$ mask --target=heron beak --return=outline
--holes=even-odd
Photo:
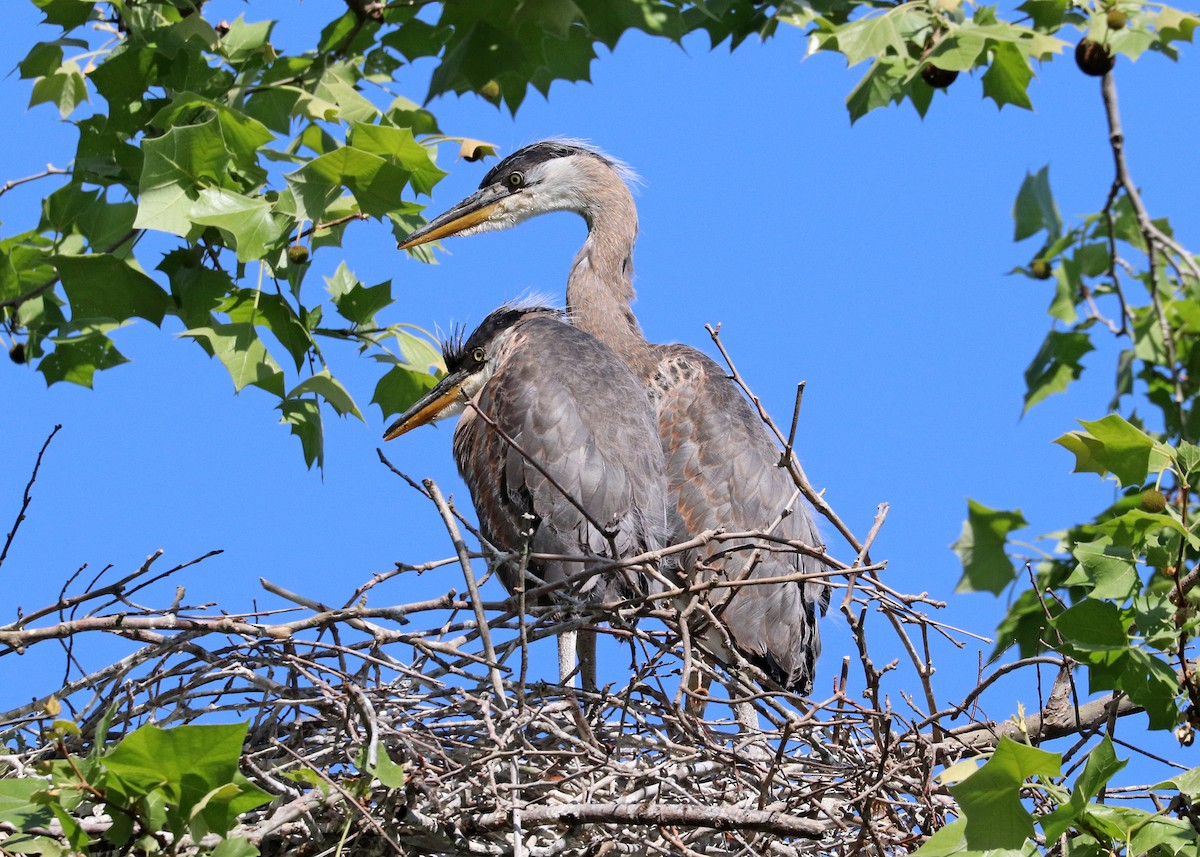
[[[452,236],[488,221],[495,212],[500,202],[512,194],[512,191],[500,185],[492,185],[477,191],[421,228],[412,233],[398,245],[398,249],[405,250],[443,238]]]
[[[402,414],[385,432],[383,441],[390,441],[418,427],[435,421],[441,417],[446,410],[462,400],[464,395],[463,388],[469,376],[464,370],[446,376],[432,389]]]

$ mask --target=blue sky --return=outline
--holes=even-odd
[[[881,501],[892,509],[872,554],[888,561],[888,585],[949,600],[944,621],[990,635],[1003,607],[988,595],[953,596],[960,566],[948,546],[958,535],[969,495],[993,507],[1021,508],[1037,534],[1089,517],[1112,497],[1111,487],[1093,475],[1069,475],[1072,459],[1052,438],[1104,413],[1114,371],[1110,352],[1092,355],[1090,372],[1064,396],[1052,397],[1022,419],[1023,373],[1049,327],[1050,286],[1005,273],[1028,261],[1036,246],[1012,244],[1011,205],[1024,174],[1047,164],[1064,219],[1100,208],[1113,175],[1097,81],[1079,74],[1068,55],[1040,69],[1031,89],[1035,113],[983,102],[978,79],[962,77],[922,122],[909,107],[876,112],[850,127],[843,101],[862,71],[830,56],[805,60],[800,33],[784,26],[775,40],[729,52],[694,39],[683,50],[633,34],[593,65],[593,84],[555,84],[548,102],[532,94],[515,119],[478,99],[441,98],[431,105],[445,132],[490,140],[504,152],[549,135],[585,138],[627,162],[640,174],[636,311],[650,340],[687,342],[713,353],[704,325],[714,322],[747,380],[780,422],[788,421],[797,381],[807,381],[797,447],[811,479],[854,530],[864,535]],[[451,555],[433,509],[378,463],[375,451],[385,422],[370,400],[377,369],[347,352],[333,357],[368,421],[327,421],[325,477],[305,470],[298,445],[255,389],[234,397],[227,375],[169,321],[162,332],[141,321],[117,337],[131,363],[97,376],[95,391],[62,385],[47,390],[40,375],[4,362],[1,412],[0,529],[8,532],[37,450],[55,422],[65,426],[46,456],[29,515],[2,570],[11,611],[50,604],[65,578],[83,564],[128,573],[158,547],[172,565],[218,547],[226,552],[184,577],[190,603],[213,602],[231,611],[274,602],[257,587],[259,577],[339,605],[374,572]],[[437,265],[425,266],[396,251],[388,230],[375,224],[352,224],[343,253],[323,249],[315,258],[310,289],[342,260],[368,285],[390,278],[399,301],[384,318],[432,327],[477,322],[502,301],[535,289],[561,298],[569,263],[586,233],[579,218],[556,214],[511,231],[448,241]],[[1154,215],[1169,215],[1183,243],[1200,247],[1199,75],[1188,45],[1181,65],[1151,55],[1117,69],[1131,168]],[[0,182],[68,163],[75,135],[46,104],[26,113],[29,85],[12,74],[0,81],[0,111],[10,117]],[[454,471],[448,426],[414,432],[384,450],[398,467],[467,499]],[[290,48],[303,44],[302,24],[331,15],[332,3],[229,5],[229,16],[273,14],[286,19],[274,39]],[[12,69],[33,40],[53,38],[29,3],[9,10],[0,68]],[[439,160],[451,174],[433,191],[432,214],[475,188],[488,166],[456,161],[448,145]],[[55,185],[42,181],[0,197],[4,235],[32,226],[38,199]],[[830,616],[816,696],[826,693],[852,643],[841,618]],[[61,670],[61,654],[45,646],[27,656],[28,682],[4,685],[6,702],[49,690],[40,669]],[[976,653],[948,654],[941,667],[972,687]],[[429,68],[420,64],[393,89],[422,98]],[[378,604],[413,601],[412,583],[374,591]],[[989,712],[1006,718],[1015,696],[1036,704],[1028,681]],[[418,583],[434,594],[462,583],[429,574]],[[831,552],[851,556],[827,527]],[[552,671],[553,645],[540,653]]]

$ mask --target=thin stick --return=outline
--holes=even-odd
[[[437,485],[430,479],[425,479],[422,483],[438,510],[455,547],[476,618],[477,626],[484,649],[484,654],[488,667],[497,706],[503,709],[509,708],[490,633],[490,629],[468,552],[453,516]]]
[[[24,492],[23,502],[12,529],[8,534],[3,548],[0,552],[0,566],[2,566],[20,525],[25,519],[27,510],[32,500],[31,492],[39,472],[43,456],[51,441],[61,428],[62,424],[56,424],[44,442],[37,456],[33,470]]]

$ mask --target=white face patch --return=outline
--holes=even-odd
[[[568,156],[541,163],[527,175],[528,188],[505,197],[495,204],[487,220],[461,231],[459,235],[466,236],[510,228],[534,216],[555,211],[569,211],[584,215],[586,198],[587,166],[583,156]]]
[[[494,363],[490,357],[481,369],[467,377],[460,389],[459,393],[450,404],[438,412],[431,422],[437,422],[461,414],[467,407],[467,400],[475,401],[480,391],[492,376]]]

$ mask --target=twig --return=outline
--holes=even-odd
[[[33,470],[24,492],[22,505],[12,528],[6,538],[3,548],[0,552],[0,566],[2,566],[21,523],[25,520],[27,510],[32,500],[32,489],[39,472],[43,456],[51,441],[61,428],[61,424],[56,424],[44,442],[37,456]]]

